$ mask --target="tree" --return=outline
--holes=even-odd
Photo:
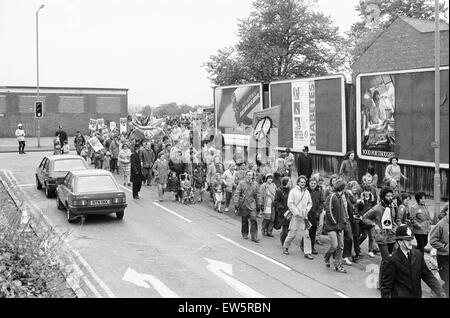
[[[205,65],[211,81],[217,85],[238,84],[246,82],[269,81],[291,78],[323,75],[327,73],[340,70],[344,60],[342,45],[342,38],[328,16],[314,11],[314,1],[296,0],[256,0],[253,4],[253,9],[248,18],[239,21],[238,26],[239,42],[232,48],[226,48],[219,50],[217,55],[211,56],[209,61]]]
[[[350,30],[347,34],[347,40],[349,50],[350,64],[352,64],[391,23],[399,16],[405,16],[425,20],[434,20],[434,1],[426,0],[362,0],[355,8],[359,13],[361,20],[353,24]],[[370,17],[370,10],[373,5],[377,5],[379,9],[379,17],[374,21]],[[445,19],[447,19],[448,6],[447,8],[444,3],[439,3],[439,10]]]

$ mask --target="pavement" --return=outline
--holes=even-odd
[[[158,298],[162,297],[201,298],[263,298],[380,298],[375,284],[380,257],[370,258],[367,254],[367,241],[361,246],[366,257],[351,266],[346,266],[347,274],[338,273],[324,266],[323,256],[328,246],[327,236],[320,236],[325,245],[316,247],[319,253],[313,260],[305,259],[299,249],[299,243],[297,238],[290,249],[291,255],[283,255],[279,240],[280,231],[274,231],[275,238],[263,237],[258,233],[261,240],[259,244],[240,238],[240,219],[231,212],[221,214],[214,211],[208,195],[204,195],[204,202],[186,206],[171,200],[171,193],[166,193],[164,202],[157,201],[156,186],[144,186],[140,193],[141,199],[133,200],[130,187],[122,187],[126,193],[128,206],[123,220],[117,220],[114,215],[90,216],[82,223],[69,224],[63,211],[57,209],[55,199],[47,199],[43,191],[35,189],[34,170],[45,153],[32,152],[25,155],[14,153],[0,154],[1,166],[17,184],[22,198],[44,215],[53,228],[65,233],[67,244],[74,254],[74,263],[81,271],[87,297],[115,297]],[[424,285],[424,296],[429,298],[429,289]],[[115,177],[122,184],[120,175]],[[261,219],[257,228],[261,229]]]
[[[40,137],[40,147],[38,147],[38,137],[27,137],[25,141],[25,152],[30,152],[53,151],[53,143],[54,137]],[[18,152],[18,142],[16,138],[0,138],[0,153]],[[74,146],[69,143],[70,149],[74,151]]]

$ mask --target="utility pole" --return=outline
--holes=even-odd
[[[435,156],[435,163],[434,186],[434,218],[436,219],[439,212],[440,206],[440,139],[440,38],[439,21],[440,23],[439,14],[439,0],[435,0],[435,139],[433,144]]]
[[[36,12],[36,45],[37,71],[37,101],[39,101],[39,57],[39,53],[38,28],[38,14],[40,10],[44,7],[44,4],[42,4]],[[37,118],[37,130],[38,144],[38,148],[40,148],[40,118]]]

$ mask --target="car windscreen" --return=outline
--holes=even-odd
[[[99,192],[118,191],[117,187],[111,176],[100,176],[96,175],[94,176],[80,176],[77,181],[76,188],[76,192],[79,193]]]
[[[81,159],[63,159],[54,161],[53,166],[53,171],[56,172],[66,172],[76,170],[83,170],[87,169],[85,163],[84,165],[83,159],[79,158]]]

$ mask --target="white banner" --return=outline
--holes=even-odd
[[[97,121],[97,125],[98,129],[102,129],[105,128],[105,123],[104,118],[98,118]]]
[[[92,119],[91,117],[89,124],[89,129],[92,130],[96,130],[97,126],[97,121],[96,119]]]
[[[315,86],[314,81],[301,81],[292,83],[292,103],[293,125],[293,149],[303,149],[304,146],[308,146],[310,151],[316,149],[316,134],[315,95]]]
[[[127,118],[120,118],[120,133],[122,134],[124,131],[126,134],[127,130]]]
[[[110,127],[110,131],[112,131],[117,128],[116,122],[112,121],[111,121],[109,125]]]
[[[89,139],[88,138],[88,143],[91,145],[94,150],[94,151],[98,151],[104,148],[102,144],[100,142],[97,137],[93,137]]]

